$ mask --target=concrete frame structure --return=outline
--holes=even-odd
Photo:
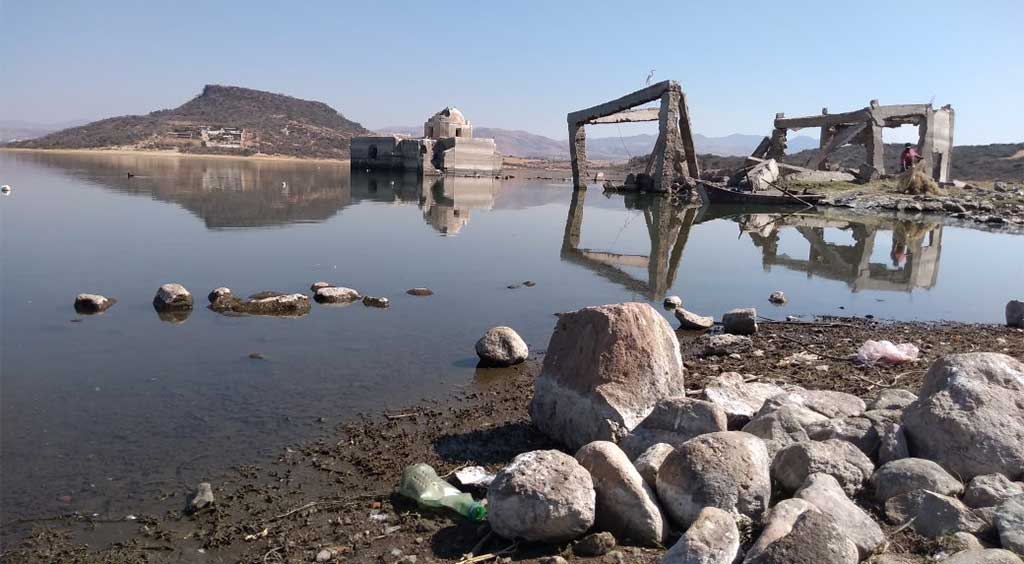
[[[691,124],[685,95],[677,82],[669,80],[658,83],[611,101],[571,113],[567,117],[574,189],[586,190],[587,166],[585,125],[659,121],[659,135],[645,171],[653,180],[652,192],[668,192],[674,180],[683,176],[699,178],[699,167],[696,159]],[[660,99],[660,108],[637,108],[642,105]]]
[[[823,108],[820,116],[788,118],[782,113],[776,114],[773,134],[760,144],[752,156],[759,158],[780,158],[785,155],[787,131],[811,127],[821,127],[820,152],[806,165],[812,169],[825,169],[828,157],[835,149],[847,144],[863,145],[867,152],[866,162],[879,174],[885,174],[882,128],[895,128],[904,125],[917,125],[919,129],[918,151],[921,155],[924,169],[938,182],[949,182],[954,130],[954,110],[948,105],[933,110],[932,104],[880,105],[877,100],[872,100],[868,107],[854,111],[830,115],[827,108]]]

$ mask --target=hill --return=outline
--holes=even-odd
[[[368,133],[359,123],[349,120],[326,104],[263,91],[231,86],[207,85],[199,95],[175,109],[155,111],[147,115],[114,117],[48,134],[38,138],[11,143],[12,147],[50,149],[120,148],[149,149],[176,149],[183,152],[281,155],[315,158],[346,158],[351,137]]]
[[[952,157],[951,178],[965,180],[1000,180],[1019,181],[1024,180],[1024,143],[1010,144],[968,145],[954,146]],[[865,161],[866,155],[863,147],[848,145],[836,150],[830,157],[830,162],[846,167],[856,168]],[[899,156],[903,148],[902,143],[885,144],[884,155],[886,171],[892,173],[899,170]],[[805,150],[788,155],[785,160],[790,163],[803,166],[819,151]]]

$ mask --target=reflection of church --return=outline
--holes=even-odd
[[[911,291],[915,288],[932,288],[937,280],[943,226],[936,223],[919,223],[874,217],[858,217],[854,219],[844,219],[833,214],[776,216],[764,214],[752,214],[740,219],[741,230],[748,233],[755,244],[762,252],[762,262],[766,271],[776,265],[829,279],[845,281],[855,293],[864,290]],[[807,259],[799,259],[777,252],[780,234],[784,228],[794,228],[809,244]],[[889,255],[891,264],[871,262],[877,233],[886,230],[893,232]],[[827,229],[849,233],[853,240],[852,244],[837,244],[826,240]]]

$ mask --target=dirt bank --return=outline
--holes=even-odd
[[[466,465],[481,465],[496,471],[522,451],[556,447],[531,426],[526,410],[541,360],[536,356],[523,365],[507,369],[478,369],[473,383],[447,400],[414,405],[400,411],[365,416],[339,427],[323,439],[286,449],[277,458],[239,466],[229,476],[211,476],[217,501],[215,507],[190,516],[183,512],[188,492],[156,493],[147,514],[134,515],[135,519],[107,519],[70,516],[20,523],[4,531],[5,539],[28,538],[7,546],[0,560],[13,563],[74,562],[314,562],[321,549],[334,550],[334,562],[397,562],[405,555],[416,555],[416,562],[457,562],[476,546],[478,553],[513,547],[506,555],[516,562],[536,562],[540,556],[559,554],[573,560],[569,546],[515,546],[452,514],[421,510],[394,493],[402,470],[409,462],[429,462],[443,475]],[[766,323],[754,338],[755,352],[736,357],[700,359],[694,355],[694,333],[678,333],[688,371],[687,390],[699,390],[707,379],[724,371],[736,371],[760,380],[844,391],[867,397],[888,386],[917,391],[926,368],[936,357],[951,353],[986,351],[1004,352],[1024,361],[1024,331],[999,326],[944,323],[892,323],[861,319],[822,319],[812,324]],[[917,343],[924,359],[911,366],[860,368],[845,360],[868,338]],[[890,535],[890,551],[929,556],[943,547],[905,531]],[[656,563],[664,550],[623,547],[614,555],[579,561]],[[809,364],[788,364],[782,360],[798,352],[813,352],[821,357]],[[884,522],[866,494],[858,498]]]

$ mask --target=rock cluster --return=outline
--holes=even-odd
[[[945,562],[1019,562],[1024,550],[1024,387],[1024,364],[996,352],[946,356],[933,363],[918,393],[887,389],[866,402],[850,394],[745,381],[742,375],[727,373],[711,379],[698,397],[687,394],[672,330],[647,304],[623,304],[582,310],[563,315],[553,336],[530,410],[535,425],[549,437],[577,453],[575,459],[558,451],[537,451],[520,455],[493,481],[487,494],[493,529],[504,537],[557,543],[581,537],[593,527],[611,535],[578,543],[582,553],[596,553],[613,542],[653,545],[665,542],[669,529],[685,532],[664,555],[662,563],[817,563],[898,562],[884,552],[888,539],[873,515],[881,513],[893,526],[906,526],[927,537],[941,537],[956,553]],[[760,533],[751,543],[741,543],[741,530]]]
[[[298,293],[286,294],[271,291],[254,294],[245,300],[235,297],[229,288],[219,288],[209,293],[210,309],[219,313],[241,315],[299,316],[307,314],[311,308],[310,300],[307,296]]]

